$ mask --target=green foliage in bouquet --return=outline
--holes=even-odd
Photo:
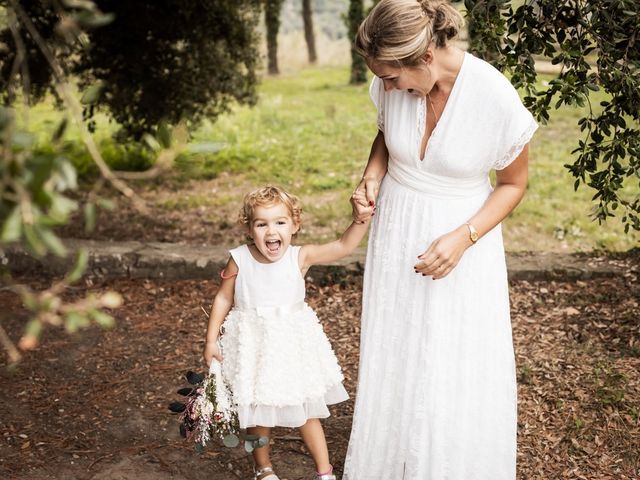
[[[168,406],[172,412],[180,414],[180,435],[187,439],[194,442],[196,450],[201,451],[211,439],[219,438],[226,447],[233,448],[239,445],[243,440],[245,449],[248,453],[267,444],[268,438],[247,434],[240,430],[236,407],[233,402],[231,391],[225,383],[220,371],[219,364],[207,376],[190,371],[184,376],[193,387],[180,388],[177,393],[188,398],[183,402],[173,402]]]

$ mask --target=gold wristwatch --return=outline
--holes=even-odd
[[[475,244],[478,240],[479,239],[479,235],[477,231],[474,226],[467,222],[466,225],[468,227],[469,231],[469,237],[471,241]]]

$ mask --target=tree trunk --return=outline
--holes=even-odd
[[[277,55],[278,51],[277,38],[280,25],[280,12],[283,0],[265,0],[265,20],[267,35],[268,67],[268,74],[279,74]]]
[[[308,52],[309,63],[316,64],[317,58],[314,33],[313,28],[313,22],[311,4],[311,0],[302,0],[302,13],[304,26],[305,38],[307,46]]]
[[[364,9],[363,0],[350,0],[349,4],[348,21],[348,27],[349,37],[351,41],[351,55],[352,59],[350,80],[350,84],[358,84],[365,83],[367,79],[366,77],[367,67],[364,59],[356,51],[354,47],[354,41],[359,26],[364,19]]]

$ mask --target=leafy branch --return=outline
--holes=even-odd
[[[69,124],[65,117],[51,135],[52,150],[45,153],[36,150],[36,136],[24,128],[18,128],[13,108],[0,107],[0,246],[13,243],[23,243],[31,255],[40,257],[50,254],[61,256],[68,255],[67,249],[55,233],[54,228],[68,222],[71,214],[79,209],[79,203],[67,194],[78,187],[77,174],[73,165],[61,152],[61,141]],[[21,88],[28,112],[29,88],[28,53],[22,35],[24,31],[38,47],[40,56],[48,63],[54,79],[53,86],[66,112],[79,128],[82,140],[101,175],[83,207],[86,228],[91,229],[95,223],[96,205],[109,209],[109,203],[96,198],[97,189],[107,182],[131,201],[139,211],[145,211],[145,204],[126,183],[104,161],[83,118],[82,105],[96,100],[97,88],[90,88],[79,101],[63,66],[51,50],[51,41],[44,39],[29,16],[16,0],[10,0],[7,9],[9,25],[17,51],[11,69],[13,76],[9,84],[15,92]],[[121,305],[122,299],[118,293],[110,291],[98,296],[90,295],[72,302],[64,301],[62,296],[69,286],[81,278],[88,261],[87,252],[80,250],[72,271],[65,277],[40,293],[6,278],[7,288],[20,296],[31,317],[16,347],[3,327],[0,325],[0,342],[13,364],[21,359],[21,352],[36,348],[41,331],[47,326],[64,327],[69,333],[96,323],[106,328],[114,324],[114,319],[103,309],[114,309]],[[84,29],[98,27],[112,21],[112,17],[99,11],[91,0],[65,0],[66,9],[58,12],[59,21],[56,30],[65,41],[78,41]],[[187,134],[184,126],[178,126],[173,132],[165,125],[158,130],[158,139],[149,135],[145,136],[147,145],[158,155],[156,164],[150,171],[139,174],[134,178],[150,178],[169,168],[176,156],[186,146]]]
[[[512,83],[525,91],[524,103],[543,124],[549,120],[551,111],[564,105],[587,107],[588,113],[577,122],[583,135],[572,153],[577,157],[565,166],[575,179],[573,188],[577,189],[583,184],[594,190],[593,218],[601,223],[618,211],[626,232],[640,228],[640,3],[633,0],[528,0],[516,8],[508,0],[465,0],[468,18],[474,26],[470,49],[491,61],[499,69],[510,73]],[[535,58],[543,58],[562,68],[545,90],[540,88],[535,67]],[[607,96],[595,106],[591,100],[592,95],[602,89]]]

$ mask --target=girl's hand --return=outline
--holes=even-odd
[[[364,223],[374,214],[376,205],[375,204],[379,189],[379,182],[372,178],[364,177],[356,188],[350,199],[352,206],[352,214],[354,222],[359,223]]]
[[[432,276],[433,280],[441,279],[449,274],[456,266],[464,253],[473,243],[470,239],[468,229],[465,224],[460,227],[436,239],[422,255],[418,256],[419,261],[414,267],[415,272],[419,274]]]
[[[214,358],[220,362],[224,361],[223,360],[217,341],[211,342],[208,341],[205,346],[205,348],[203,353],[203,357],[206,364],[207,368],[209,368]]]

